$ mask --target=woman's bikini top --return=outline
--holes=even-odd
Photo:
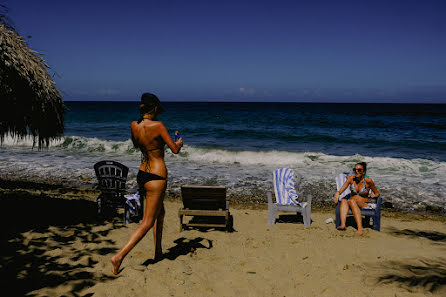
[[[354,194],[362,196],[367,196],[370,189],[368,189],[366,184],[365,177],[364,177],[362,181],[363,181],[364,185],[363,186],[357,193],[356,188],[355,186],[356,182],[355,183],[355,178],[353,178],[353,181],[351,185],[350,184],[351,192]]]

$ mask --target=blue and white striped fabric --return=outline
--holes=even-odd
[[[140,196],[137,192],[136,194],[129,194],[124,196],[126,199],[126,203],[129,207],[129,212],[131,216],[138,216],[141,206],[140,200]]]
[[[273,180],[276,200],[276,204],[283,205],[296,205],[305,206],[307,202],[300,203],[298,200],[298,195],[295,189],[295,185],[294,170],[287,168],[281,168],[273,171]]]
[[[337,176],[336,177],[336,183],[337,189],[339,192],[339,190],[344,184],[347,178],[347,174],[346,173],[342,173]],[[347,199],[348,199],[351,193],[350,187],[347,187],[347,188],[344,192],[340,194],[340,199],[338,200],[342,200],[344,197],[348,196]]]

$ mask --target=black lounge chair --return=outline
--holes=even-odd
[[[101,193],[97,200],[98,214],[102,214],[105,213],[107,208],[115,209],[118,208],[124,208],[124,224],[128,224],[130,220],[129,208],[126,203],[126,199],[124,196],[126,193],[126,184],[129,168],[121,163],[114,161],[107,160],[98,162],[93,166],[98,180],[98,184],[97,188],[101,191]]]

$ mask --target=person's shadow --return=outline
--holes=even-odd
[[[145,261],[142,265],[147,266],[156,263],[165,259],[174,260],[182,255],[192,254],[198,249],[210,249],[214,246],[211,240],[202,238],[203,237],[198,237],[194,239],[187,239],[182,237],[175,240],[176,245],[168,249],[168,253],[163,253],[163,255],[156,259],[149,259]]]

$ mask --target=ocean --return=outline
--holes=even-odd
[[[298,191],[304,195],[312,194],[314,201],[330,201],[335,191],[335,177],[338,173],[350,171],[356,162],[363,161],[368,163],[368,174],[375,182],[385,202],[397,210],[446,214],[446,105],[419,104],[249,103],[163,102],[166,111],[160,117],[172,136],[177,129],[183,137],[184,146],[180,154],[175,155],[166,150],[166,163],[169,171],[167,195],[178,196],[181,184],[220,185],[226,186],[232,199],[242,201],[247,197],[260,203],[266,202],[266,191],[272,190],[272,171],[277,168],[288,167],[294,169],[298,176]],[[49,148],[41,150],[32,149],[32,140],[28,138],[17,140],[7,136],[0,148],[0,178],[21,179],[42,182],[54,182],[69,186],[93,187],[96,182],[93,166],[99,160],[116,160],[130,167],[128,188],[136,187],[136,177],[140,160],[140,152],[133,148],[130,138],[130,122],[139,118],[139,102],[66,102],[65,133],[64,138],[52,142]]]

